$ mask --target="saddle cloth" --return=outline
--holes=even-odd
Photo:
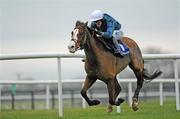
[[[128,54],[129,54],[129,49],[126,45],[119,43],[120,53],[123,57],[124,56]]]
[[[98,37],[98,41],[99,39],[101,43],[102,42],[106,49],[115,55],[115,48],[116,49],[111,39],[108,39],[108,40],[101,37]],[[119,53],[121,54],[117,55],[116,56],[122,57],[120,56],[124,56],[128,54],[129,54],[129,49],[125,44],[119,43],[120,51]]]

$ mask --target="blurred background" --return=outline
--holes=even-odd
[[[81,0],[1,0],[0,13],[1,13],[0,18],[1,31],[0,38],[1,43],[0,48],[1,54],[26,53],[53,52],[59,52],[68,53],[67,46],[70,40],[71,31],[72,31],[77,20],[85,21],[89,21],[91,13],[94,10],[99,9],[111,15],[121,23],[124,35],[134,39],[139,45],[143,53],[180,53],[180,1],[178,0],[107,0],[89,0],[85,1]],[[21,74],[21,78],[46,79],[56,79],[56,63],[52,59],[48,60],[38,60],[34,62],[30,60],[24,61],[16,61],[8,62],[4,61],[0,64],[3,69],[1,76],[1,80],[12,79],[17,79],[16,74]],[[78,76],[82,74],[83,70],[83,67],[78,69],[73,69],[71,59],[66,59],[62,65],[65,65],[63,75],[64,78],[71,78],[70,74]],[[74,67],[78,66],[82,64],[80,60],[75,60]],[[83,51],[79,51],[79,53],[83,53]]]
[[[180,0],[97,0],[85,0],[87,1],[79,0],[0,0],[0,55],[5,54],[9,54],[20,53],[24,54],[31,53],[49,53],[53,52],[62,53],[68,53],[67,46],[70,40],[70,36],[76,21],[79,20],[90,23],[90,16],[92,11],[98,9],[111,15],[122,24],[122,30],[125,36],[127,36],[135,40],[141,48],[143,54],[180,53]],[[0,61],[0,80],[58,80],[57,63],[56,59],[34,59],[32,60],[24,60]],[[63,80],[70,79],[84,79],[86,74],[85,75],[83,64],[80,59],[72,59],[62,59],[62,76]],[[151,71],[155,68],[160,68],[163,72],[162,78],[174,78],[173,65],[173,61],[157,61],[146,61],[145,67]],[[8,92],[14,88],[22,93],[21,90],[34,91],[39,91],[40,95],[45,89],[45,86],[39,85],[29,86],[14,86],[10,85],[8,86],[3,86],[4,91],[3,95],[9,95]],[[131,78],[135,76],[128,67],[119,76],[119,78]],[[76,89],[78,93],[82,85],[77,85],[70,90]],[[52,90],[56,92],[57,86],[52,86]],[[173,90],[170,85],[166,86]],[[77,53],[83,53],[83,51],[78,51]],[[64,89],[70,85],[67,84]],[[10,100],[10,97],[4,97]],[[126,88],[125,84],[124,88]]]

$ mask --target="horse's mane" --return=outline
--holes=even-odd
[[[94,30],[87,26],[87,28],[88,30],[95,40],[97,40],[102,44],[105,49],[105,50],[109,50],[113,52],[110,46],[108,46],[106,39],[105,39],[102,37],[97,35],[95,31],[94,33]]]
[[[84,23],[84,22],[78,20],[76,23],[75,27],[79,27],[77,26],[83,27],[88,29],[86,30],[88,30],[90,34],[94,39],[100,41],[97,43],[102,44],[104,50],[110,50],[108,51],[113,52],[112,48],[109,46],[106,40],[107,39],[105,39],[102,37],[101,36],[99,37],[94,30],[95,29],[90,28],[87,24],[88,24],[88,22]]]

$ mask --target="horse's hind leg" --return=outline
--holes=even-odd
[[[140,72],[134,72],[136,76],[137,80],[137,88],[135,89],[135,93],[134,93],[132,107],[134,111],[137,111],[138,109],[138,99],[139,93],[142,87],[144,79],[143,78],[143,71],[138,71]]]
[[[138,110],[138,99],[139,93],[142,87],[144,79],[143,78],[144,62],[144,61],[141,54],[140,50],[137,46],[138,49],[135,50],[134,53],[131,53],[131,61],[129,65],[132,70],[133,70],[135,75],[137,79],[137,86],[134,93],[132,107],[133,110],[136,111]]]
[[[107,84],[108,91],[109,95],[109,104],[107,108],[107,112],[112,112],[113,108],[112,109],[112,105],[117,105],[117,106],[121,104],[121,103],[125,101],[122,99],[121,98],[116,101],[116,99],[119,94],[121,90],[121,88],[117,80],[118,79],[111,79]]]
[[[81,95],[82,95],[89,105],[89,106],[96,105],[100,104],[100,101],[96,100],[90,100],[88,96],[87,95],[87,91],[94,83],[97,79],[98,78],[94,77],[86,76],[86,79],[85,79],[83,87],[81,91]]]

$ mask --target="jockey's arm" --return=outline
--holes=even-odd
[[[114,29],[114,24],[112,22],[108,22],[110,23],[107,23],[107,28],[106,32],[101,32],[101,34],[104,38],[108,39],[112,38]]]
[[[91,28],[96,28],[96,26],[95,22],[91,22],[90,27]]]
[[[98,31],[97,28],[96,23],[95,22],[91,22],[90,27],[90,28],[94,30],[96,34],[101,35],[102,35],[102,32]]]

